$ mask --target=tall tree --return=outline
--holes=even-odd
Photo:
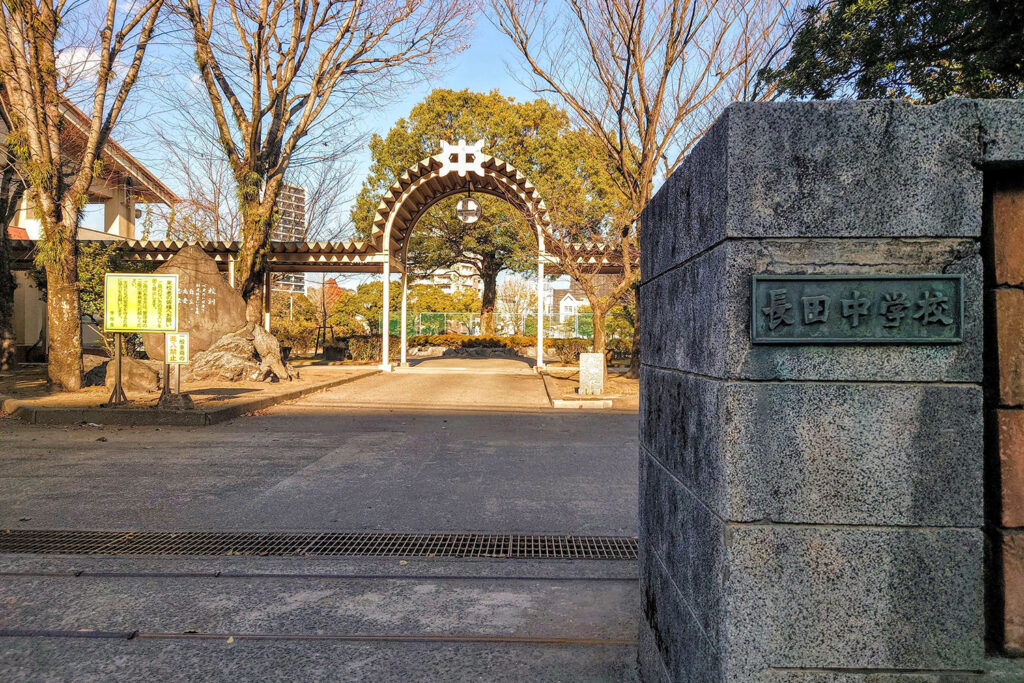
[[[287,171],[307,137],[346,106],[352,106],[362,98],[380,101],[393,91],[396,79],[434,66],[442,55],[459,49],[458,39],[471,16],[469,0],[226,0],[179,0],[192,32],[196,63],[210,102],[221,148],[228,159],[237,187],[242,243],[236,268],[237,281],[252,323],[262,319],[262,286],[267,269],[267,253],[278,198]]]
[[[804,10],[804,20],[794,40],[791,56],[782,68],[766,69],[761,76],[792,96],[826,99],[847,95],[862,98],[902,97],[930,104],[953,95],[982,98],[999,97],[1017,98],[1024,95],[1024,5],[1018,0],[819,0]]]
[[[24,184],[18,172],[15,159],[8,148],[4,147],[0,153],[6,153],[5,158],[0,159],[0,222],[0,370],[10,370],[15,364],[16,339],[14,329],[14,294],[16,283],[11,267],[10,241],[7,228],[17,213],[24,191]]]
[[[601,141],[601,151],[616,168],[619,188],[628,201],[629,210],[616,230],[621,237],[615,241],[626,273],[611,295],[618,296],[640,281],[638,269],[631,266],[641,214],[652,195],[657,177],[670,174],[728,101],[739,99],[768,97],[769,93],[754,88],[756,70],[778,54],[785,11],[792,0],[568,0],[552,8],[547,0],[491,0],[495,24],[509,37],[525,65],[535,91],[551,94],[565,103],[576,119]],[[631,374],[639,372],[639,358],[635,347]]]
[[[373,217],[381,197],[401,174],[415,163],[440,151],[440,140],[484,140],[483,151],[510,163],[534,183],[542,196],[571,193],[580,198],[581,180],[564,172],[567,162],[581,155],[578,149],[572,149],[567,141],[573,133],[567,113],[545,101],[517,102],[495,91],[484,93],[438,89],[413,108],[408,117],[398,121],[386,137],[374,136],[369,144],[373,162],[351,215],[358,234],[365,237],[371,232]],[[455,197],[440,203],[422,217],[410,245],[409,261],[413,271],[419,276],[463,262],[473,267],[483,280],[481,326],[485,334],[493,334],[498,274],[507,269],[527,271],[535,267],[538,247],[536,236],[521,215],[504,200],[480,196],[484,216],[474,224],[465,225],[454,217]],[[584,200],[574,209],[585,211],[593,209]],[[564,215],[572,223],[578,219]]]
[[[92,181],[102,163],[102,151],[137,79],[164,0],[146,0],[128,5],[108,0],[98,23],[88,75],[90,111],[85,115],[69,105],[57,59],[64,32],[96,25],[94,4],[45,0],[7,0],[0,11],[0,84],[11,127],[9,142],[15,149],[36,215],[42,225],[43,241],[37,259],[47,272],[48,372],[51,383],[70,391],[81,387],[82,364],[81,355],[80,308],[76,281],[77,227]]]

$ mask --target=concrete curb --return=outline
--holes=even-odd
[[[58,408],[38,407],[13,399],[4,400],[0,406],[4,411],[12,416],[34,424],[51,425],[64,425],[85,422],[107,425],[130,426],[207,426],[227,421],[245,414],[339,386],[379,373],[379,370],[370,370],[357,374],[328,380],[271,396],[242,401],[218,408],[207,410],[181,411],[161,410],[154,408]]]
[[[614,403],[609,399],[569,399],[555,398],[560,395],[553,379],[547,371],[541,371],[541,375],[544,383],[545,390],[552,408],[559,409],[611,409]]]

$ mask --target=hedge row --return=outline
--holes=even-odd
[[[382,354],[382,337],[378,335],[352,335],[341,337],[335,337],[332,345],[341,349],[341,354],[355,361],[379,361]],[[390,336],[389,357],[392,361],[400,357],[400,338],[394,335]]]
[[[446,334],[442,335],[419,335],[408,338],[408,347],[479,348],[508,348],[519,353],[535,347],[537,338],[524,336],[483,336]],[[380,359],[382,341],[380,335],[352,335],[335,338],[333,345],[342,349],[342,354],[356,361],[375,361]],[[545,338],[545,349],[553,350],[563,363],[577,363],[579,355],[592,349],[592,340],[580,338]],[[605,343],[610,357],[618,359],[628,358],[632,347],[632,339],[610,339]],[[389,354],[392,360],[400,356],[400,337],[392,335],[390,339]]]
[[[442,334],[440,335],[421,335],[413,336],[408,339],[408,346],[413,347],[475,348],[507,348],[518,351],[536,346],[536,338],[523,336],[501,336]]]

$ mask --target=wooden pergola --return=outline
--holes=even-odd
[[[537,348],[537,367],[543,367],[544,275],[564,273],[563,261],[569,259],[584,270],[597,273],[622,273],[621,255],[609,245],[597,242],[574,245],[559,257],[546,249],[544,235],[551,222],[548,212],[535,187],[511,165],[481,151],[482,142],[472,146],[460,141],[456,146],[442,141],[442,151],[412,167],[397,180],[379,204],[370,238],[366,240],[323,242],[271,242],[268,255],[269,266],[264,285],[264,325],[269,330],[272,277],[274,273],[379,273],[383,275],[383,315],[386,322],[390,320],[390,290],[392,273],[401,274],[401,366],[407,365],[407,310],[408,288],[407,258],[411,236],[420,218],[432,207],[445,198],[471,192],[499,197],[520,211],[538,237],[537,282],[538,315]],[[231,285],[235,284],[235,264],[241,244],[236,241],[123,240],[122,244],[129,260],[159,263],[166,262],[185,246],[196,245],[217,263]],[[11,240],[12,267],[18,271],[31,268],[36,246],[33,240]],[[382,333],[382,369],[391,371],[389,324],[384,322]],[[108,244],[110,240],[95,241]]]

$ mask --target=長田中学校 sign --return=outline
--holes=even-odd
[[[753,343],[799,344],[820,343],[958,343],[963,341],[963,277],[959,275],[827,275],[753,275],[751,323],[751,339]]]
[[[104,298],[104,331],[109,332],[176,332],[178,324],[178,274],[133,274],[107,273],[105,277]]]

